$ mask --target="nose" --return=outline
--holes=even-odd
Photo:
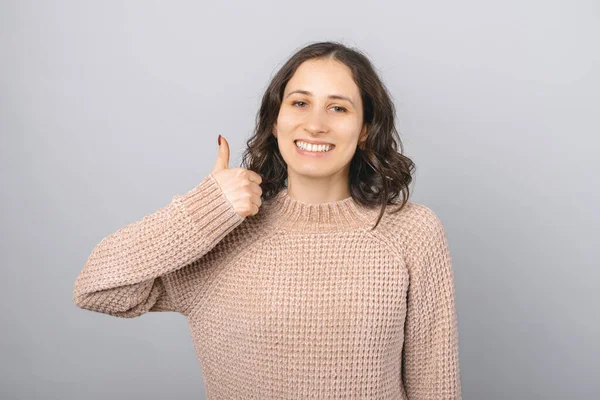
[[[307,115],[305,125],[305,129],[309,132],[313,134],[323,132],[327,132],[328,128],[328,116],[326,111],[319,107],[313,107]]]

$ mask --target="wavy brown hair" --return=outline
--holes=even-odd
[[[373,229],[378,225],[385,212],[386,206],[401,204],[395,212],[400,211],[409,200],[409,185],[413,179],[415,165],[411,159],[402,154],[403,146],[395,126],[396,111],[388,91],[367,57],[357,49],[350,48],[338,42],[327,41],[312,43],[302,48],[292,55],[273,77],[262,98],[261,105],[256,117],[256,124],[253,135],[247,141],[247,147],[242,156],[242,167],[257,172],[262,178],[261,188],[263,192],[261,199],[266,202],[275,197],[280,190],[286,187],[287,175],[287,165],[283,159],[272,131],[277,119],[286,85],[300,65],[307,60],[316,59],[330,59],[338,61],[349,67],[360,92],[363,104],[363,125],[367,130],[366,140],[358,145],[350,164],[349,187],[352,198],[358,203],[369,208],[380,206],[381,211]],[[399,204],[397,200],[401,194],[403,198]]]

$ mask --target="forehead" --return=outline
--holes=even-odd
[[[300,89],[310,91],[316,96],[326,96],[332,93],[349,96],[355,103],[360,100],[359,89],[353,79],[351,71],[345,64],[334,60],[307,60],[300,65],[296,70],[294,74],[287,84],[285,90],[286,94],[293,90]]]

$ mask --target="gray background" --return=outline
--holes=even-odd
[[[238,166],[263,92],[271,76],[296,49],[315,40],[338,40],[363,50],[374,62],[395,99],[400,134],[418,169],[411,200],[428,205],[440,216],[447,230],[455,270],[463,395],[464,399],[599,399],[599,207],[598,162],[600,87],[599,67],[600,7],[597,1],[520,1],[486,2],[461,0],[450,2],[220,2],[144,1],[2,1],[0,11],[0,82],[2,283],[1,399],[199,399],[204,397],[204,384],[184,318],[175,313],[152,313],[129,321],[79,309],[71,302],[74,280],[94,246],[105,236],[167,204],[173,195],[193,188],[213,167],[217,152],[217,134],[222,132],[231,145],[230,167]]]

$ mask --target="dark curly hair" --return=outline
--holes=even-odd
[[[385,212],[386,205],[399,204],[396,200],[402,192],[402,200],[397,211],[401,210],[408,201],[409,195],[409,185],[413,179],[415,165],[411,159],[402,154],[403,146],[395,126],[395,107],[385,86],[367,57],[358,50],[350,48],[339,42],[326,41],[313,43],[302,48],[292,55],[271,80],[262,98],[262,103],[256,117],[256,125],[252,137],[247,140],[247,147],[242,156],[242,167],[257,172],[262,178],[261,188],[263,192],[261,199],[266,202],[275,197],[280,190],[286,187],[287,175],[287,165],[283,159],[272,131],[278,116],[285,87],[299,66],[305,61],[313,59],[332,59],[343,63],[351,69],[353,78],[359,89],[363,104],[363,125],[367,130],[367,139],[359,144],[350,165],[349,188],[352,198],[358,203],[369,208],[380,206],[381,211],[373,229],[378,225]]]

